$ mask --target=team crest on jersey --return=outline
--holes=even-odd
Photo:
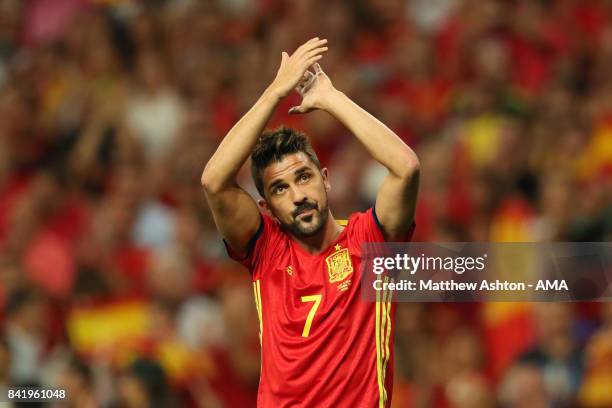
[[[329,276],[329,281],[330,283],[342,281],[353,272],[353,268],[349,253],[348,248],[341,248],[339,244],[334,247],[336,251],[330,255],[325,259],[327,265]]]

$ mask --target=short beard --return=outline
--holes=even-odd
[[[302,223],[294,217],[293,222],[286,224],[281,225],[290,233],[295,236],[299,238],[306,238],[311,237],[319,233],[324,227],[328,219],[329,214],[327,201],[324,207],[320,212],[316,207],[315,212],[312,216],[316,222],[311,223],[307,226],[302,225]]]

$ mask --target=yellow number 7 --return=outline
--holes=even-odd
[[[321,294],[315,294],[317,295],[302,296],[301,299],[302,302],[314,302],[313,306],[308,314],[305,325],[303,330],[302,337],[308,337],[313,319],[316,312],[320,304],[322,296]]]

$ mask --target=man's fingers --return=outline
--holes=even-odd
[[[314,71],[315,75],[323,74],[323,71],[321,67],[318,63],[314,63],[313,66]]]
[[[312,57],[305,61],[305,66],[308,67],[312,66],[315,62],[319,60],[324,56],[321,54],[319,54]]]
[[[306,70],[303,75],[305,85],[306,84],[307,84],[314,80],[315,76],[311,71],[307,70]]]
[[[305,53],[304,57],[307,59],[312,58],[313,56],[321,54],[327,51],[328,49],[328,47],[318,47]]]
[[[327,39],[318,39],[318,37],[315,37],[302,45],[293,53],[292,57],[296,56],[300,56],[309,51],[315,48],[320,47],[327,43]]]
[[[290,114],[294,114],[305,113],[306,111],[301,105],[299,106],[295,106],[289,109],[288,113]]]
[[[301,105],[300,106],[296,106],[289,109],[288,113],[291,114],[301,114],[310,112],[316,109],[312,108],[307,108]]]
[[[312,86],[316,78],[316,77],[313,73],[308,70],[307,69],[304,73],[303,78],[295,89],[302,96],[304,96]]]

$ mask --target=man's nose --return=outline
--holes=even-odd
[[[294,185],[290,187],[291,198],[294,204],[298,205],[304,202],[307,198],[305,194],[299,187]]]

